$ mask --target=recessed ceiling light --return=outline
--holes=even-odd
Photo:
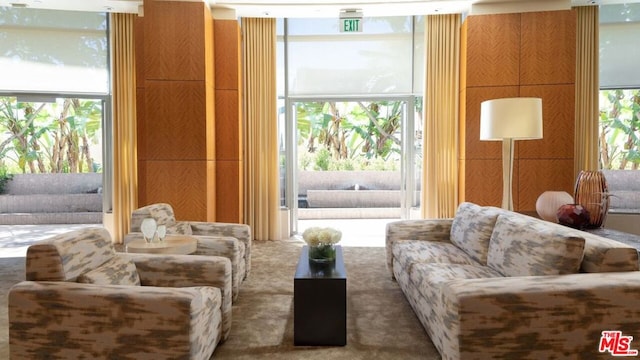
[[[25,3],[10,3],[11,7],[18,8],[26,8],[28,5]]]

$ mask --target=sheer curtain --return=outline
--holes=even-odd
[[[575,154],[574,169],[577,175],[580,170],[598,170],[599,150],[598,146],[599,132],[598,128],[599,112],[599,6],[584,6],[575,8],[577,13],[576,48],[576,71],[575,94]]]
[[[121,243],[125,234],[129,231],[130,214],[137,206],[137,177],[136,104],[136,83],[135,62],[134,29],[136,14],[130,14],[112,13],[110,21],[111,26],[110,39],[111,44],[112,84],[113,150],[113,236],[115,242]]]
[[[244,93],[245,145],[246,161],[245,174],[245,217],[247,224],[251,226],[255,240],[277,240],[280,234],[279,215],[280,200],[279,191],[277,118],[276,65],[276,21],[271,18],[241,18],[241,25],[243,36],[243,59]]]
[[[423,218],[436,218],[453,217],[458,205],[458,125],[460,42],[461,15],[455,14],[426,16],[426,34],[425,32],[426,50],[426,85],[423,145],[424,153],[422,178],[424,179],[421,204]]]

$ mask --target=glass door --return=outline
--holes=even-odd
[[[420,170],[416,167],[417,157],[415,115],[415,101],[411,96],[406,98],[338,99],[292,99],[286,107],[290,121],[281,122],[282,134],[287,139],[282,141],[284,169],[285,174],[281,176],[285,187],[283,204],[289,211],[291,233],[298,233],[298,220],[327,219],[388,219],[411,218],[419,199]]]

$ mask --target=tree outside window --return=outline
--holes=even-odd
[[[640,162],[640,89],[611,89],[611,90],[600,90],[599,144],[600,148],[600,168],[605,169],[630,170],[638,170]]]

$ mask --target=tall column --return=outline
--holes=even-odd
[[[166,202],[172,205],[178,219],[191,220],[214,221],[216,217],[216,185],[213,44],[213,21],[208,6],[202,2],[144,0],[144,17],[138,19],[136,38],[138,77],[138,111],[137,128],[138,134],[139,206],[159,202]]]
[[[244,223],[243,154],[243,143],[241,75],[240,34],[240,28],[234,12],[215,9],[214,14],[215,92],[216,142],[216,180],[217,196],[216,207],[217,221],[240,223]]]

